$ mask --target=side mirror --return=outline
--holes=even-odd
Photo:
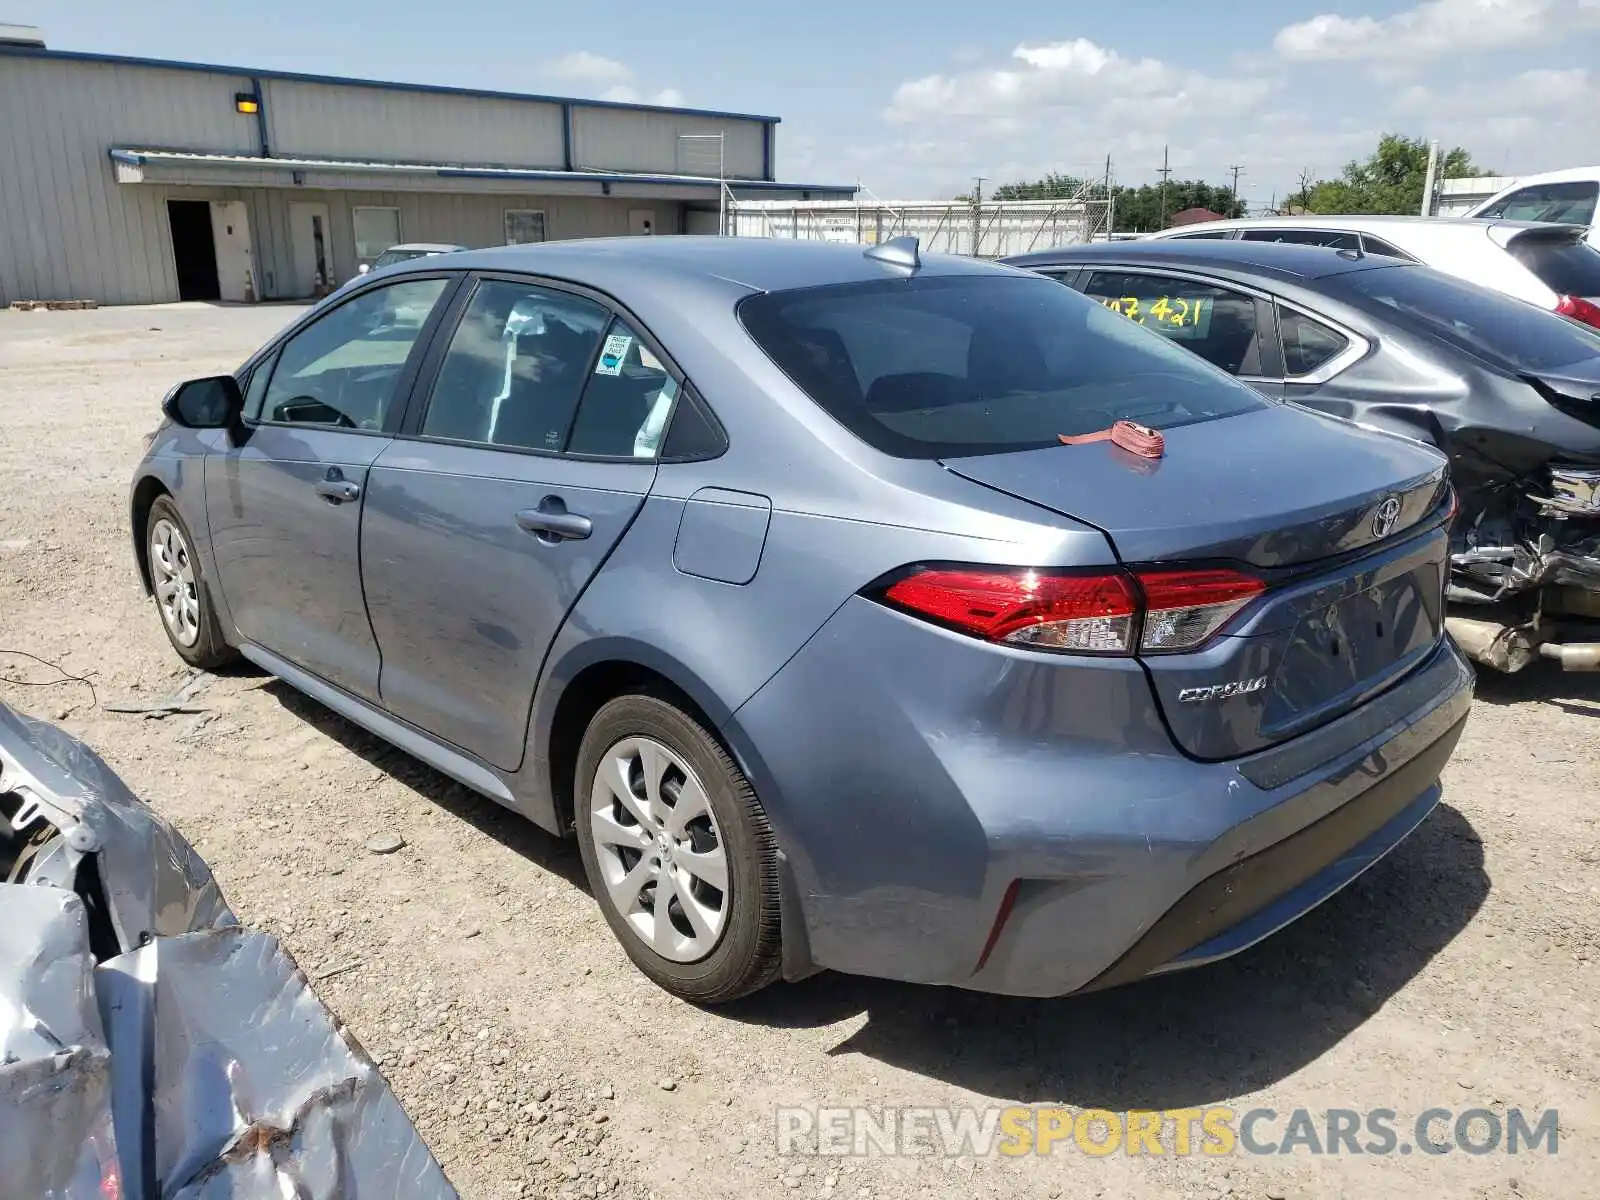
[[[223,375],[184,382],[173,388],[164,399],[162,409],[167,417],[181,427],[193,429],[212,429],[233,427],[242,413],[243,397],[236,380],[233,376]]]
[[[363,275],[367,274],[371,269],[370,264],[363,263],[358,266],[358,274]]]

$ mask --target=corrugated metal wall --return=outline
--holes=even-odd
[[[573,196],[541,197],[510,191],[506,181],[428,181],[429,188],[457,187],[458,191],[433,194],[370,191],[351,179],[349,191],[118,184],[107,151],[114,146],[252,155],[261,151],[256,118],[235,112],[234,94],[252,89],[250,75],[0,54],[0,304],[17,299],[94,299],[109,303],[159,302],[178,298],[165,202],[168,196],[248,201],[262,296],[277,296],[293,277],[286,208],[292,199],[326,199],[330,207],[335,256],[341,280],[356,271],[349,209],[357,204],[398,205],[405,239],[502,244],[504,208],[543,208],[550,238],[625,234],[630,209],[651,208],[661,234],[682,230],[680,203]],[[519,166],[559,166],[563,158],[560,104],[268,79],[269,134],[274,152],[373,160],[477,162]],[[760,177],[765,126],[759,121],[579,107],[574,108],[574,154],[580,166],[646,172],[681,171],[679,132],[726,132],[726,168],[732,176]]]
[[[726,178],[763,178],[765,126],[759,122],[698,118],[680,114],[575,107],[573,112],[573,153],[578,166],[597,169],[703,175],[715,177],[718,167],[717,148],[705,135],[723,135],[722,168]],[[682,141],[683,135],[696,135],[692,141]]]
[[[234,112],[233,95],[249,81],[222,75],[0,56],[0,300],[82,298],[124,303],[177,297],[165,208],[116,184],[106,152],[115,139],[252,154],[257,146],[255,120]]]
[[[274,154],[410,162],[463,163],[562,169],[563,163],[563,117],[561,105],[268,79],[263,81],[271,147]]]

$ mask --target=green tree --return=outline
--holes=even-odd
[[[1090,199],[1104,199],[1104,185],[1099,181],[1085,181],[1074,176],[1052,173],[1040,180],[1011,182],[997,187],[989,198],[996,200],[1066,199],[1082,195]],[[1166,217],[1188,208],[1205,208],[1227,217],[1244,216],[1245,206],[1226,186],[1214,186],[1199,180],[1170,181],[1165,192],[1165,213]],[[1116,231],[1151,231],[1162,227],[1162,188],[1153,184],[1136,187],[1114,187]],[[957,198],[966,201],[970,194]]]
[[[1415,215],[1421,210],[1429,146],[1424,139],[1385,133],[1374,153],[1364,160],[1351,160],[1337,179],[1311,182],[1309,172],[1302,175],[1301,189],[1287,198],[1287,204],[1321,214],[1380,214]],[[1493,173],[1474,164],[1468,151],[1458,146],[1440,155],[1438,179],[1475,176]]]
[[[997,200],[1027,200],[1072,198],[1083,191],[1085,184],[1082,179],[1053,172],[1042,180],[1031,182],[1016,182],[1003,185],[996,189],[990,198]]]
[[[1207,209],[1225,217],[1244,216],[1245,206],[1227,186],[1215,186],[1199,180],[1170,181],[1165,188],[1165,210],[1163,214],[1163,189],[1158,185],[1143,185],[1137,188],[1119,187],[1115,189],[1115,229],[1120,232],[1153,231],[1164,227],[1174,213],[1193,208]]]

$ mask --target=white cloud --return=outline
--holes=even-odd
[[[1280,55],[1290,60],[1360,60],[1406,62],[1545,44],[1576,31],[1600,27],[1600,0],[1427,0],[1413,8],[1385,18],[1323,14],[1279,30],[1273,44]]]
[[[668,87],[649,93],[636,85],[634,71],[623,62],[586,51],[577,51],[544,65],[546,73],[562,82],[590,89],[599,89],[599,99],[624,103],[645,103],[679,108],[685,104],[684,94],[677,87]]]
[[[639,103],[659,105],[669,107],[681,107],[686,103],[683,93],[675,87],[670,87],[651,93],[646,93],[628,83],[607,88],[601,95],[600,99],[623,103]]]
[[[1212,76],[1152,58],[1131,58],[1085,38],[1019,44],[1005,60],[990,65],[907,80],[896,89],[882,117],[896,131],[894,143],[862,155],[865,181],[882,195],[886,188],[902,189],[896,178],[932,178],[932,194],[953,194],[971,186],[970,176],[981,173],[996,183],[1037,177],[1048,171],[1099,176],[1107,153],[1116,154],[1118,173],[1141,179],[1161,161],[1163,143],[1171,141],[1174,169],[1180,176],[1197,166],[1196,146],[1221,121],[1260,114],[1278,84],[1264,75]],[[1217,161],[1230,162],[1225,150]]]
[[[906,123],[934,118],[1018,118],[1039,107],[1104,109],[1119,101],[1138,101],[1137,111],[1146,113],[1181,104],[1203,90],[1207,108],[1235,109],[1261,99],[1270,88],[1258,79],[1215,79],[1197,72],[1180,70],[1152,58],[1130,59],[1083,38],[1060,42],[1018,45],[1005,66],[926,76],[899,85],[885,115],[889,120]]]
[[[1407,88],[1395,99],[1395,108],[1400,112],[1433,118],[1528,116],[1594,111],[1600,96],[1600,82],[1584,68],[1556,69],[1531,69],[1503,79],[1435,88],[1417,84]]]
[[[1542,68],[1472,85],[1446,82],[1438,86],[1414,85],[1398,94],[1392,108],[1447,146],[1464,145],[1479,165],[1505,174],[1518,175],[1600,160],[1600,128],[1593,122],[1573,116],[1600,110],[1600,77],[1583,68]]]
[[[546,70],[553,77],[567,81],[598,86],[613,86],[628,84],[633,79],[633,72],[625,63],[586,51],[577,51],[547,64]]]

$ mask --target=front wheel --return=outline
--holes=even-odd
[[[775,978],[780,964],[779,894],[775,840],[752,787],[721,745],[693,718],[668,701],[651,695],[629,695],[610,701],[594,716],[582,741],[575,778],[577,834],[589,885],[609,925],[636,966],[656,983],[681,998],[700,1005],[725,1002],[757,990]]]
[[[152,503],[147,521],[146,544],[152,589],[163,627],[172,646],[188,665],[204,670],[226,665],[237,657],[237,652],[225,641],[193,548],[193,539],[170,497],[160,496]]]

